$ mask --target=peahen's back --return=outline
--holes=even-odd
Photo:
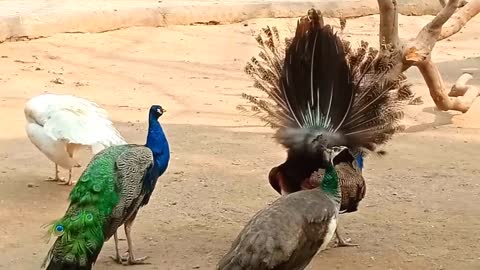
[[[53,224],[51,232],[58,237],[49,252],[43,266],[48,262],[47,270],[63,270],[90,269],[96,260],[104,242],[110,238],[119,226],[123,224],[127,218],[137,211],[143,199],[142,188],[142,182],[147,168],[151,166],[153,159],[152,152],[147,147],[138,145],[121,145],[110,147],[98,153],[91,161],[81,176],[77,184],[72,191],[69,198],[71,203],[64,216]]]
[[[267,208],[257,213],[239,234],[228,253],[220,261],[216,269],[223,270],[245,270],[249,269],[262,270],[293,270],[305,268],[321,246],[325,247],[328,243],[329,239],[326,235],[330,233],[330,239],[334,231],[329,225],[336,216],[337,206],[333,199],[320,189],[302,191],[279,198]]]

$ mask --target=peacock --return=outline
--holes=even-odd
[[[112,146],[103,150],[94,156],[81,176],[78,182],[72,190],[69,197],[70,204],[64,216],[52,224],[49,232],[57,237],[44,261],[42,268],[46,266],[46,270],[87,270],[92,268],[102,248],[104,242],[114,236],[116,253],[113,258],[116,262],[126,264],[143,264],[148,257],[135,258],[131,236],[131,228],[139,209],[148,203],[156,184],[157,180],[167,169],[170,157],[169,145],[158,119],[165,111],[160,105],[152,105],[149,111],[149,124],[147,140],[145,145],[128,144]],[[117,230],[122,224],[124,226],[128,247],[127,255],[120,257],[118,245]]]
[[[25,105],[24,111],[27,122],[25,128],[30,141],[55,164],[55,177],[46,180],[63,182],[63,179],[59,177],[59,166],[65,169],[69,170],[69,176],[65,184],[72,185],[72,168],[81,166],[73,157],[75,152],[82,147],[89,147],[95,155],[107,146],[127,144],[126,142],[114,127],[108,116],[106,111],[94,103],[85,99],[69,95],[43,94],[34,97],[27,101]]]
[[[271,169],[268,176],[271,186],[279,193],[283,195],[318,186],[322,178],[322,169],[318,170],[306,161],[309,155],[307,150],[293,153],[292,148],[304,147],[302,143],[320,134],[325,134],[331,144],[345,145],[355,158],[353,162],[336,165],[342,192],[341,213],[355,212],[366,193],[366,185],[362,172],[364,164],[364,157],[369,153],[384,155],[386,151],[376,150],[378,146],[386,143],[394,133],[402,129],[399,123],[403,116],[401,107],[414,97],[403,73],[395,79],[389,76],[389,70],[394,66],[396,56],[388,45],[382,44],[384,49],[381,53],[362,40],[360,48],[352,49],[349,42],[336,37],[335,53],[328,55],[324,54],[324,46],[305,54],[303,62],[294,62],[292,56],[305,51],[294,52],[305,46],[315,48],[323,35],[333,35],[330,25],[324,25],[321,13],[312,9],[299,22],[294,39],[286,39],[284,48],[276,28],[265,27],[256,40],[262,50],[258,58],[253,57],[244,70],[253,78],[255,87],[265,93],[267,97],[261,98],[246,93],[242,95],[251,103],[254,114],[277,131],[275,136],[278,142],[288,149],[288,158],[284,163]],[[299,43],[300,36],[307,31],[311,31],[314,24],[317,38],[310,37],[309,42]],[[355,246],[345,241],[337,228],[336,234],[339,246]],[[238,107],[245,112],[245,106]],[[311,174],[316,170],[316,178]],[[337,67],[332,65],[340,61]]]
[[[258,212],[248,223],[236,238],[228,252],[222,257],[217,266],[217,270],[296,270],[303,269],[307,266],[318,251],[325,249],[332,238],[336,229],[341,197],[338,178],[334,164],[340,164],[344,162],[351,162],[353,158],[346,147],[319,145],[304,145],[310,148],[312,154],[317,154],[323,158],[317,160],[317,165],[325,168],[321,185],[313,189],[300,191],[281,197],[272,203],[269,207]]]

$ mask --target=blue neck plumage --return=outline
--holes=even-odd
[[[363,161],[363,157],[362,153],[358,153],[355,158],[358,166],[359,167],[362,172],[363,170],[363,165],[364,167]]]
[[[148,190],[153,191],[156,182],[159,176],[161,176],[167,169],[170,157],[170,154],[168,142],[162,128],[160,124],[154,115],[150,115],[149,120],[149,126],[147,138],[146,145],[153,153],[154,163],[153,165],[147,174],[144,184]]]

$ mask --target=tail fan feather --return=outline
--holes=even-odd
[[[285,41],[286,49],[282,47],[276,28],[267,26],[256,39],[262,51],[258,59],[253,57],[244,70],[254,79],[254,86],[266,94],[267,99],[246,94],[242,95],[251,103],[254,114],[269,125],[278,129],[275,136],[278,142],[290,150],[295,149],[303,151],[318,147],[345,145],[353,151],[375,151],[378,145],[386,143],[394,133],[402,129],[398,122],[403,116],[401,108],[413,95],[403,73],[396,78],[390,78],[389,73],[395,62],[395,55],[392,50],[379,51],[370,47],[367,42],[362,41],[359,48],[353,49],[349,42],[341,40],[333,31],[329,25],[324,25],[321,14],[311,8],[306,16],[299,19],[294,38]]]

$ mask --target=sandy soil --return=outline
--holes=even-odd
[[[94,100],[109,111],[118,128],[129,142],[140,143],[145,141],[147,109],[152,103],[162,104],[168,111],[161,119],[171,144],[172,160],[167,173],[161,178],[150,204],[141,210],[134,227],[134,242],[137,255],[151,255],[151,265],[139,266],[134,269],[212,269],[249,218],[277,196],[266,180],[269,169],[284,159],[284,150],[272,141],[270,129],[263,128],[258,120],[240,114],[234,107],[245,102],[240,97],[241,91],[252,91],[251,82],[243,72],[244,63],[258,52],[251,33],[268,24],[280,26],[284,32],[294,28],[294,19],[262,19],[231,25],[207,26],[174,26],[166,28],[135,28],[99,34],[64,34],[40,40],[0,44],[0,113],[2,117],[0,142],[0,269],[38,269],[49,247],[44,237],[45,230],[42,226],[62,215],[68,203],[66,199],[71,188],[42,181],[53,174],[54,165],[27,140],[24,130],[23,104],[30,97],[45,92],[73,94]],[[423,97],[424,105],[406,107],[408,129],[394,138],[385,148],[391,154],[383,158],[370,158],[366,161],[367,195],[358,212],[340,217],[346,235],[361,245],[356,248],[332,248],[317,256],[307,269],[480,269],[480,210],[479,151],[480,105],[478,101],[470,112],[464,115],[436,111],[418,72],[412,69],[407,73],[417,93]],[[479,86],[480,68],[480,17],[461,33],[436,46],[434,56],[449,86],[465,70],[473,72],[477,79],[470,82]],[[361,38],[377,43],[378,16],[348,21],[346,37],[356,42]],[[402,37],[412,37],[430,17],[402,17],[400,19]],[[110,240],[104,247],[95,269],[125,269],[109,261],[108,255],[113,254],[113,244]],[[82,152],[81,161],[86,164],[91,155]],[[73,177],[78,177],[82,170],[76,169]]]

